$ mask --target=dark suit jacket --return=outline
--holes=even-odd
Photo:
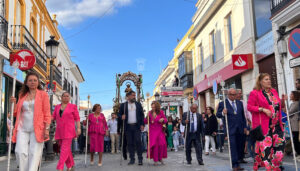
[[[236,100],[237,114],[234,114],[234,110],[231,105],[228,99],[226,99],[226,103],[228,122],[228,126],[230,135],[232,135],[236,133],[244,134],[244,128],[246,128],[246,122],[244,113],[244,109],[242,101]],[[219,105],[219,107],[217,113],[217,117],[222,118],[225,124],[225,118],[222,114],[222,112],[224,108],[224,102],[220,102]],[[224,124],[225,125],[224,130],[226,133],[226,125]]]
[[[197,125],[196,138],[200,140],[200,135],[202,135],[203,137],[204,130],[202,116],[202,115],[198,113],[196,114],[197,116]],[[185,121],[187,118],[187,117],[191,116],[188,114],[190,114],[190,110],[189,112],[185,112],[182,117],[182,123],[185,127],[186,124]],[[190,124],[189,124],[184,128],[187,129],[187,137],[189,137],[190,131]],[[190,118],[188,118],[189,122],[190,120]]]
[[[139,130],[141,126],[144,126],[144,113],[143,108],[141,104],[142,103],[136,102],[135,101],[136,109],[136,113],[137,127]],[[119,111],[118,116],[121,121],[120,123],[122,126],[123,121],[122,120],[122,116],[124,113],[126,117],[125,118],[125,131],[127,126],[128,120],[128,102],[127,102],[120,104],[120,108]],[[125,106],[125,113],[124,110],[124,104]]]

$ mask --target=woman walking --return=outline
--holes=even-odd
[[[19,171],[36,171],[39,165],[43,149],[43,142],[49,140],[49,132],[51,119],[49,98],[47,93],[42,90],[40,83],[39,78],[37,74],[33,72],[29,72],[26,76],[24,83],[20,91],[19,95],[19,99],[17,105],[15,105],[14,114],[16,117],[16,121],[13,133],[12,141],[16,143],[16,156],[19,163]],[[12,97],[10,100],[12,103],[16,103],[16,98]]]
[[[290,95],[290,99],[292,102],[290,106],[289,113],[294,115],[290,116],[291,127],[292,129],[293,139],[295,147],[295,149],[298,155],[300,155],[300,151],[299,134],[299,120],[300,120],[299,116],[300,114],[298,113],[299,111],[299,105],[300,93],[297,91],[292,91]]]
[[[99,156],[98,166],[102,166],[102,156],[104,149],[104,137],[105,135],[108,136],[108,130],[107,123],[105,117],[103,113],[101,113],[102,108],[100,104],[95,104],[92,110],[94,113],[89,114],[88,118],[89,120],[89,126],[88,131],[90,139],[90,144],[91,162],[92,166],[94,163],[94,153],[97,152],[98,152]]]
[[[283,129],[281,118],[281,106],[280,99],[276,90],[271,87],[271,78],[269,74],[265,73],[261,73],[257,78],[256,83],[254,89],[250,94],[247,108],[252,114],[252,129],[254,129],[260,125],[264,138],[262,141],[256,141],[255,150],[255,159],[253,167],[253,170],[257,171],[259,167],[265,166],[267,171],[280,171],[284,154],[285,139]]]
[[[214,109],[211,107],[207,107],[206,109],[207,113],[206,117],[204,121],[206,125],[205,128],[204,132],[205,134],[205,154],[208,155],[209,155],[209,145],[211,144],[213,154],[215,155],[216,153],[216,148],[215,139],[214,139],[217,134],[218,128],[218,124],[216,116],[212,113],[214,113]]]
[[[59,142],[58,143],[60,147],[60,157],[57,166],[56,170],[63,171],[64,169],[64,164],[66,164],[67,168],[67,170],[73,170],[74,165],[74,161],[71,149],[72,143],[73,138],[78,137],[81,133],[80,119],[78,109],[76,105],[74,104],[69,103],[70,101],[70,95],[68,92],[64,92],[61,97],[61,104],[60,104],[56,106],[52,117],[55,122],[56,120],[56,125],[55,140]],[[76,126],[77,128],[75,132],[75,121],[76,122]]]
[[[170,147],[172,152],[174,146],[173,143],[172,133],[173,131],[173,120],[171,115],[170,117],[169,115],[166,129],[167,133],[167,143],[169,149]]]
[[[162,110],[160,110],[160,105],[157,101],[153,101],[151,105],[152,110],[150,111],[149,112],[147,118],[144,119],[144,123],[148,125],[148,117],[149,119],[149,142],[147,155],[149,158],[149,151],[150,153],[150,158],[153,159],[155,165],[157,165],[157,162],[161,162],[161,164],[165,164],[163,162],[163,158],[167,158],[167,145],[163,129],[163,124],[167,123],[167,120]]]

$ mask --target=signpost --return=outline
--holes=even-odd
[[[252,69],[253,67],[253,55],[251,54],[236,54],[232,55],[232,58],[233,70],[239,70],[248,69]]]
[[[12,66],[14,70],[13,75],[13,84],[12,97],[15,97],[16,79],[17,75],[17,71],[18,67],[20,70],[28,70],[32,68],[35,64],[35,57],[33,53],[31,51],[27,50],[21,50],[16,53],[11,55],[10,58],[10,63]],[[13,102],[11,106],[10,117],[11,122],[10,126],[9,139],[8,159],[7,171],[11,170],[10,169],[11,150],[11,146],[12,138],[13,127],[14,123],[13,124],[14,109],[15,105]]]
[[[296,57],[298,58],[294,58],[289,60],[289,64],[290,68],[294,68],[295,67],[300,66],[300,57]]]
[[[291,33],[289,37],[288,43],[288,47],[290,54],[294,57],[299,57],[300,55],[300,29],[298,28],[296,29],[294,29]]]

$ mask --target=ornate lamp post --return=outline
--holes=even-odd
[[[54,39],[55,38],[54,36],[50,36],[50,40],[49,40],[45,42],[46,46],[46,54],[50,61],[50,84],[49,94],[50,96],[50,105],[51,115],[53,112],[53,73],[53,66],[54,60],[57,56],[59,42]],[[46,147],[47,151],[45,159],[48,160],[54,160],[53,144],[52,141],[54,133],[54,127],[53,123],[51,123],[50,128],[50,140],[46,143]]]

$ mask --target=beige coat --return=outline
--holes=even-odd
[[[296,113],[294,112],[299,112],[299,101],[294,101],[290,106],[289,114],[291,115],[292,114],[294,115],[290,116],[290,119],[292,132],[297,132],[299,131],[299,127],[298,120],[300,113]],[[294,113],[296,114],[293,114]]]

